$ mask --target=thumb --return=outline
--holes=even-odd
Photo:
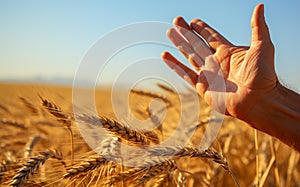
[[[268,27],[265,21],[264,14],[264,5],[262,4],[260,4],[256,6],[253,12],[252,19],[251,19],[252,37],[252,42],[261,41],[271,41],[271,40]]]

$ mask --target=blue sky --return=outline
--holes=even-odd
[[[138,0],[124,1],[82,1],[72,0],[67,1],[61,0],[36,1],[30,0],[25,1],[1,0],[0,7],[0,79],[28,79],[36,77],[52,78],[56,77],[73,78],[81,61],[90,47],[102,37],[114,29],[133,23],[147,21],[155,21],[171,23],[174,17],[180,15],[189,20],[196,18],[201,18],[219,31],[235,44],[244,45],[249,45],[251,35],[250,20],[254,6],[259,3],[264,3],[267,22],[271,32],[271,36],[276,48],[276,70],[281,80],[294,89],[300,90],[300,61],[298,55],[300,51],[300,23],[298,19],[300,15],[300,1],[295,0],[285,1],[262,1],[248,0],[244,1],[236,0],[225,0],[206,1],[202,0],[192,1],[159,0],[145,1]]]

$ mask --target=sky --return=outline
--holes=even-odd
[[[108,1],[48,0],[43,1],[35,0],[20,1],[12,0],[0,0],[0,80],[20,80],[51,79],[55,80],[64,79],[74,79],[79,67],[92,47],[111,33],[130,24],[146,22],[157,22],[165,24],[171,24],[174,17],[181,15],[188,21],[194,18],[199,18],[205,21],[225,36],[233,43],[239,45],[249,45],[251,38],[250,20],[254,7],[259,3],[265,3],[265,16],[270,29],[272,40],[275,46],[275,63],[276,71],[281,81],[295,90],[300,91],[300,64],[298,54],[300,54],[300,19],[300,1],[296,0],[283,1],[229,0],[219,0],[211,1],[203,0],[191,1],[161,0],[143,1],[139,0],[121,1],[112,0]],[[102,79],[113,79],[121,73],[127,65],[144,57],[160,58],[160,53],[165,50],[170,50],[179,58],[188,63],[183,57],[169,46],[161,45],[157,44],[146,44],[129,48],[120,52],[110,64],[102,77],[98,76]],[[161,63],[162,74],[170,75],[166,67]],[[154,72],[158,66],[144,68],[146,72]],[[108,46],[118,44],[118,40],[113,40]],[[161,37],[166,38],[165,31],[161,31]],[[123,70],[119,68],[118,63],[123,63]],[[153,34],[151,30],[145,36]],[[137,37],[133,32],[133,37]]]

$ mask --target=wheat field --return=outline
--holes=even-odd
[[[128,100],[130,110],[135,118],[142,120],[149,119],[154,125],[150,127],[145,127],[135,123],[136,128],[130,128],[131,122],[119,120],[115,115],[110,98],[112,93],[108,90],[101,89],[95,90],[95,101],[98,115],[87,113],[77,116],[73,113],[72,88],[55,86],[16,84],[0,83],[0,186],[68,186],[72,187],[95,186],[176,186],[180,187],[219,186],[300,186],[299,153],[293,150],[272,137],[256,131],[243,122],[229,117],[225,117],[222,128],[212,146],[204,150],[198,148],[202,137],[209,122],[213,122],[218,120],[210,116],[210,107],[200,100],[201,109],[199,119],[195,120],[183,119],[185,125],[195,131],[186,144],[182,144],[181,134],[174,142],[175,146],[157,146],[173,135],[181,116],[180,100],[176,92],[163,84],[154,85],[155,89],[132,90]],[[101,128],[108,132],[107,136],[93,136],[93,140],[98,148],[92,149],[83,138],[78,128],[78,120],[84,122],[89,128],[99,127],[99,123],[103,125]],[[167,111],[165,117],[162,121],[158,120],[159,108],[149,107],[149,103],[155,98],[158,98],[166,103]],[[122,164],[127,155],[121,145],[129,145],[142,151],[130,155],[126,158],[131,165]],[[187,89],[183,94],[188,98],[192,91]],[[194,112],[191,107],[186,109],[188,113]],[[191,106],[196,101],[190,100]]]

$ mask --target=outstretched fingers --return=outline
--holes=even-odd
[[[179,61],[173,56],[169,53],[167,52],[163,52],[162,54],[162,58],[165,63],[174,71],[187,82],[190,84],[192,85],[190,86],[196,87],[200,95],[203,96],[207,89],[208,85],[207,81],[203,73],[203,72],[200,71],[200,75],[197,74],[197,73],[186,66]]]
[[[197,73],[186,66],[176,59],[174,56],[167,52],[163,52],[162,54],[162,58],[165,63],[174,71],[181,77],[189,83],[190,83],[194,88],[197,82],[197,77],[198,77]]]
[[[172,28],[171,28],[167,31],[167,35],[170,40],[189,61],[196,70],[199,70],[201,66],[205,65],[204,64],[204,62],[202,58],[198,56],[194,50],[191,46],[180,34],[176,29]]]
[[[200,19],[193,19],[190,24],[191,28],[197,32],[210,46],[215,52],[221,45],[227,45],[232,46],[232,44],[224,37]]]
[[[207,56],[212,55],[212,51],[211,50],[203,40],[197,35],[195,33],[184,19],[184,18],[180,17],[176,17],[173,21],[174,26],[175,25],[177,29],[186,39],[196,53],[198,55],[203,59],[205,59]]]

